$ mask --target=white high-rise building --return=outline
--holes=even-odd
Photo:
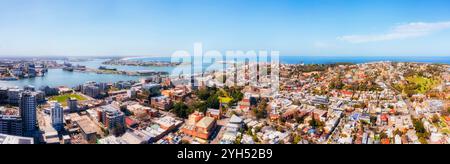
[[[64,114],[63,109],[60,103],[53,101],[54,102],[50,102],[51,106],[51,118],[53,127],[58,131],[61,131],[63,128],[63,124],[64,118],[63,120]]]
[[[33,133],[36,129],[37,117],[36,112],[36,108],[37,104],[35,94],[32,92],[28,91],[21,93],[20,102],[20,112],[23,122],[23,131],[24,131],[26,135],[32,135]]]

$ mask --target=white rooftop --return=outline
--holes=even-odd
[[[24,137],[18,136],[14,136],[10,135],[0,134],[0,144],[34,144],[34,142],[33,138]]]
[[[228,122],[233,123],[239,123],[237,124],[242,123],[243,120],[241,120],[243,119],[235,115],[233,115],[230,119],[230,121]]]

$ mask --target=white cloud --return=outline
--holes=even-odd
[[[329,48],[330,46],[331,45],[325,42],[319,41],[315,41],[317,42],[314,42],[313,46],[316,48]]]
[[[388,32],[383,34],[365,35],[350,35],[339,37],[338,36],[338,40],[346,41],[352,43],[362,43],[373,42],[386,41],[404,39],[421,37],[429,35],[436,32],[450,28],[450,22],[437,22],[433,23],[417,22],[414,23],[410,23],[397,26]]]

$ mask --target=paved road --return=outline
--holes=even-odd
[[[404,100],[402,97],[402,100],[406,103],[409,113],[413,118],[417,118],[417,116],[415,110],[415,109],[412,105],[411,101],[408,99]],[[401,92],[396,90],[397,89],[393,88],[391,84],[386,84],[386,86],[387,86],[392,90],[398,95],[402,95],[402,93]]]
[[[216,133],[211,135],[215,138],[210,142],[213,144],[219,144],[219,142],[225,132],[225,125],[229,122],[229,118],[225,119],[219,120],[217,122],[218,128],[220,128],[220,129],[215,131],[215,132]]]

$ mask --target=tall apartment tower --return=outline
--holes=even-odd
[[[67,100],[67,104],[70,112],[78,112],[78,102],[76,98],[70,98]]]
[[[107,129],[113,134],[120,134],[124,133],[125,129],[125,117],[124,113],[120,111],[121,110],[115,108],[110,105],[106,106],[103,106],[103,109],[101,115],[101,120]]]
[[[28,91],[21,93],[20,102],[20,114],[22,118],[23,124],[23,130],[26,136],[33,134],[33,133],[36,129],[37,118],[36,111],[37,103],[36,98],[34,93],[29,91]]]
[[[3,134],[13,135],[18,136],[22,136],[23,134],[23,130],[22,132],[23,127],[23,123],[21,117],[16,115],[0,115],[0,133]]]
[[[52,125],[57,131],[61,131],[62,130],[64,126],[63,121],[64,121],[63,118],[64,114],[63,109],[60,103],[53,101],[54,102],[50,102],[51,106],[51,115]]]

